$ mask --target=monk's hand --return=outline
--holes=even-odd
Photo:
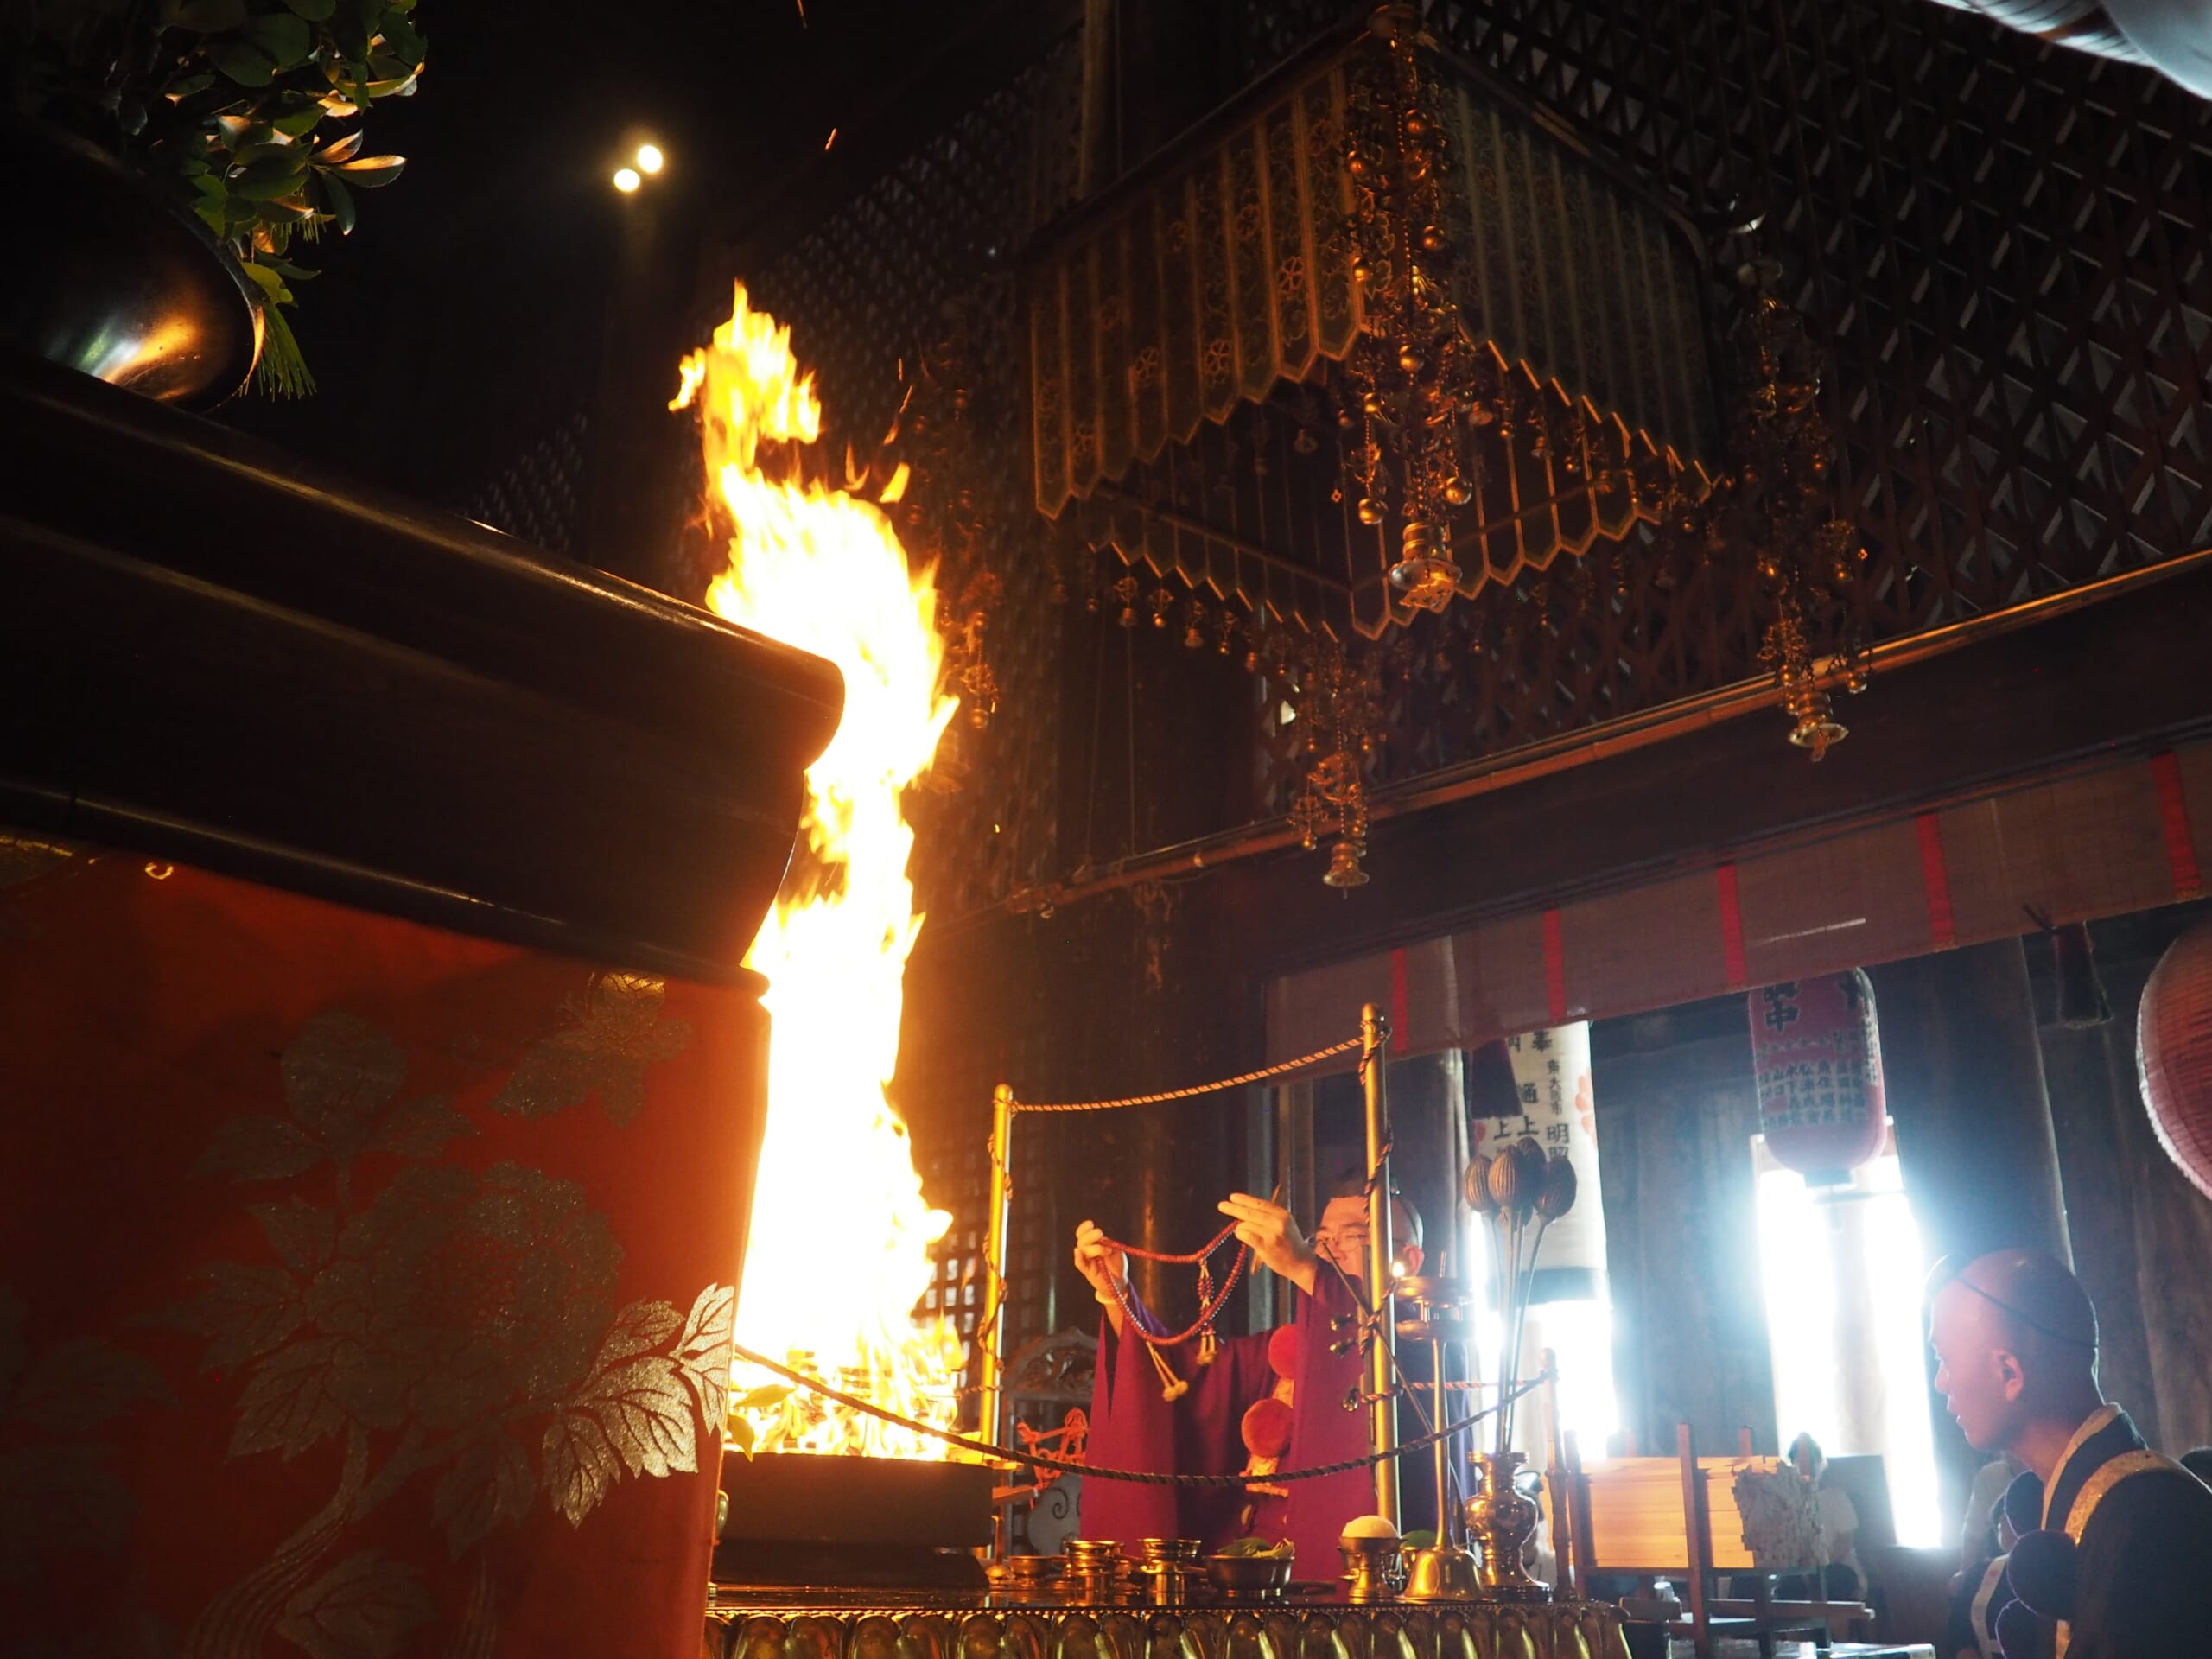
[[[1311,1294],[1317,1274],[1319,1262],[1313,1246],[1301,1234],[1287,1208],[1252,1194],[1233,1193],[1217,1206],[1221,1212],[1235,1220],[1235,1238],[1252,1249],[1257,1261]]]
[[[1098,1300],[1110,1307],[1119,1307],[1114,1287],[1126,1281],[1128,1268],[1127,1255],[1110,1242],[1093,1221],[1086,1219],[1079,1224],[1075,1234],[1074,1264],[1092,1286]]]

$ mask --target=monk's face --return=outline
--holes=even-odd
[[[1370,1230],[1366,1199],[1361,1196],[1334,1198],[1326,1204],[1313,1241],[1317,1249],[1359,1283],[1365,1272]],[[1405,1273],[1418,1273],[1422,1254],[1420,1246],[1410,1243],[1411,1217],[1402,1204],[1394,1204],[1393,1228],[1397,1259]]]
[[[1980,1452],[2006,1449],[2023,1420],[2027,1380],[2023,1365],[1990,1301],[1963,1284],[1954,1281],[1938,1293],[1930,1312],[1930,1343],[1938,1362],[1935,1384],[1969,1444]]]

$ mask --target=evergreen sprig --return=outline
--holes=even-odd
[[[365,153],[359,118],[377,99],[412,96],[425,66],[426,43],[412,21],[416,0],[0,0],[0,57],[11,61],[10,100],[19,111],[46,118],[104,144],[165,187],[206,224],[241,266],[259,298],[265,333],[255,383],[264,393],[297,397],[315,389],[284,312],[315,273],[297,258],[297,244],[315,242],[327,226],[349,235],[356,221],[355,192],[392,183],[405,165],[399,156]]]

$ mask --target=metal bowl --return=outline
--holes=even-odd
[[[1230,1594],[1255,1594],[1280,1591],[1290,1582],[1294,1561],[1291,1554],[1216,1554],[1205,1557],[1205,1567],[1209,1580],[1216,1588]]]
[[[139,174],[93,144],[44,124],[0,118],[0,149],[17,192],[11,207],[18,222],[40,226],[38,233],[16,238],[0,264],[0,348],[47,359],[155,399],[193,409],[212,408],[238,390],[253,368],[262,341],[263,317],[247,279],[203,225]]]

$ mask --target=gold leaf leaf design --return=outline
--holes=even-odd
[[[392,1039],[356,1015],[333,1009],[313,1016],[283,1052],[280,1064],[285,1096],[295,1116],[342,1161],[366,1146],[373,1122],[397,1093],[404,1080],[406,1063],[399,1046]]]
[[[548,1427],[542,1448],[544,1480],[554,1508],[574,1526],[580,1525],[620,1477],[621,1463],[597,1417],[587,1413],[563,1411]]]
[[[433,1517],[446,1529],[450,1555],[456,1559],[500,1526],[519,1520],[528,1512],[535,1491],[535,1477],[524,1447],[505,1431],[493,1427],[471,1437],[461,1447],[453,1465],[442,1479],[433,1498]]]
[[[624,1125],[636,1117],[644,1104],[644,1075],[647,1067],[682,1052],[690,1039],[689,1023],[660,1018],[666,989],[662,981],[646,976],[609,972],[593,977],[582,1008],[572,1010],[575,1022],[533,1044],[491,1105],[501,1113],[533,1118],[553,1115],[580,1104],[595,1094],[611,1121]]]
[[[660,1347],[677,1332],[683,1320],[672,1304],[661,1300],[633,1302],[620,1311],[601,1343],[594,1363],[594,1370],[602,1370],[620,1361]]]
[[[277,1634],[317,1659],[385,1659],[398,1650],[410,1631],[436,1617],[435,1605],[415,1568],[366,1549],[350,1555],[292,1596],[275,1627]]]
[[[283,1179],[298,1175],[314,1166],[325,1154],[315,1138],[296,1125],[272,1116],[251,1116],[230,1120],[219,1128],[214,1140],[195,1165],[193,1173],[202,1176],[224,1175],[238,1181]]]
[[[685,1380],[696,1398],[710,1442],[719,1435],[728,1414],[728,1380],[731,1373],[735,1287],[710,1284],[699,1294],[677,1345],[677,1357]]]
[[[573,1408],[595,1415],[604,1427],[607,1439],[628,1473],[658,1478],[697,1471],[697,1426],[692,1402],[676,1361],[664,1356],[650,1355],[626,1361],[593,1378],[576,1396]]]
[[[372,1428],[471,1429],[489,1414],[526,1402],[565,1400],[587,1376],[613,1316],[611,1295],[622,1252],[605,1217],[588,1207],[581,1185],[504,1161],[479,1174],[449,1164],[406,1166],[343,1224],[333,1260],[305,1293],[309,1316],[319,1332],[342,1340],[332,1388],[351,1421]]]
[[[171,1397],[158,1372],[144,1357],[94,1338],[67,1340],[47,1349],[35,1360],[10,1404],[11,1415],[54,1434],[78,1434],[140,1402],[163,1402]]]
[[[281,1451],[287,1460],[345,1425],[346,1414],[331,1389],[333,1359],[339,1345],[334,1338],[308,1338],[276,1351],[257,1367],[242,1392],[228,1454],[237,1457],[271,1449]]]
[[[59,844],[0,832],[0,889],[28,881],[67,861],[73,855],[70,848]]]
[[[441,1096],[427,1096],[395,1105],[379,1122],[373,1143],[376,1148],[415,1159],[437,1156],[449,1140],[475,1134],[474,1127]]]
[[[294,1273],[304,1275],[315,1272],[328,1260],[337,1236],[337,1218],[333,1211],[294,1197],[283,1202],[249,1206],[249,1211],[260,1222],[271,1247],[283,1265]]]
[[[210,1338],[202,1362],[203,1370],[225,1373],[277,1346],[299,1326],[305,1311],[297,1284],[279,1268],[217,1262],[200,1270],[201,1289],[189,1300],[172,1306],[161,1315],[161,1322]]]

